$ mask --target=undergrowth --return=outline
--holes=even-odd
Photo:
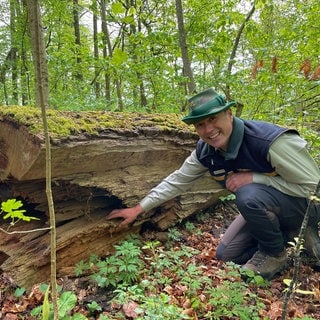
[[[76,271],[78,278],[85,274],[91,274],[90,278],[91,286],[96,287],[101,294],[107,293],[110,298],[107,307],[93,300],[88,303],[83,303],[82,310],[86,310],[86,316],[82,313],[77,312],[77,295],[72,292],[60,292],[59,307],[59,319],[66,320],[98,319],[103,320],[124,320],[128,319],[145,320],[161,320],[165,319],[174,320],[186,319],[209,320],[227,320],[231,319],[252,320],[267,320],[263,312],[266,308],[265,301],[272,297],[271,283],[249,271],[244,271],[237,265],[233,263],[224,264],[213,258],[209,247],[202,247],[198,250],[198,246],[205,243],[204,239],[207,235],[189,221],[185,226],[184,230],[194,241],[195,246],[189,245],[185,236],[176,228],[170,229],[168,233],[168,241],[162,243],[156,240],[142,240],[135,235],[114,246],[114,254],[103,258],[92,255],[89,261],[82,261],[76,265]],[[32,310],[32,315],[37,319],[42,319],[44,304]],[[314,318],[304,317],[298,319],[311,320]],[[52,309],[50,315],[47,319],[52,319]]]
[[[198,257],[198,251],[183,244],[179,246],[171,246],[170,240],[165,247],[159,241],[151,241],[143,242],[134,237],[115,246],[116,252],[111,256],[101,260],[96,258],[87,263],[83,262],[77,265],[77,274],[80,275],[90,269],[95,271],[91,278],[97,286],[113,291],[114,295],[111,303],[114,307],[114,313],[108,315],[108,319],[127,319],[123,312],[123,306],[132,307],[131,314],[136,319],[219,319],[225,318],[252,319],[260,319],[259,310],[264,307],[262,300],[248,288],[253,284],[267,287],[268,283],[261,278],[246,274],[247,282],[242,280],[242,272],[238,266],[231,263],[227,265],[227,270],[218,270],[212,271],[207,268]],[[178,232],[171,229],[170,233],[175,240]],[[189,223],[189,228],[194,231]],[[222,277],[225,281],[220,281]]]

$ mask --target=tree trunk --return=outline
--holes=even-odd
[[[206,175],[186,193],[141,216],[130,227],[118,228],[118,221],[107,221],[106,216],[112,209],[134,205],[154,186],[170,173],[179,167],[195,146],[198,137],[176,115],[132,114],[96,112],[70,113],[50,110],[48,121],[52,135],[52,186],[57,228],[57,267],[59,276],[72,275],[77,262],[88,259],[92,253],[101,256],[110,254],[113,250],[113,245],[131,233],[138,233],[147,225],[152,225],[159,230],[166,230],[179,221],[216,203],[221,195],[227,194]],[[1,201],[11,198],[17,198],[23,201],[28,215],[39,217],[41,220],[28,223],[22,222],[8,230],[8,221],[0,219],[0,228],[10,231],[25,230],[48,227],[48,209],[45,188],[45,150],[43,134],[37,127],[37,122],[40,117],[40,110],[27,108],[0,108],[0,189]],[[0,239],[0,265],[2,270],[7,273],[21,286],[29,287],[35,283],[48,280],[50,275],[50,237],[48,229],[30,233],[14,234],[2,233]]]
[[[94,81],[93,79],[92,83],[94,86],[95,97],[98,99],[100,96],[100,83],[98,79],[100,72],[98,67],[99,55],[99,50],[98,29],[98,20],[97,9],[98,11],[97,5],[97,1],[95,0],[92,2],[93,10],[93,36],[94,56],[95,60],[94,67]]]
[[[188,94],[191,94],[195,93],[196,86],[190,61],[189,56],[188,48],[186,40],[186,36],[184,24],[184,17],[183,12],[182,1],[181,0],[177,0],[175,1],[176,7],[176,13],[179,35],[179,42],[181,53],[183,64],[183,75],[189,79],[187,86],[188,90]]]
[[[81,38],[79,12],[79,5],[78,0],[73,0],[73,11],[72,9],[73,15],[74,32],[75,42],[75,50],[76,62],[75,79],[81,81],[83,81],[83,77],[81,63],[82,65],[81,50]]]

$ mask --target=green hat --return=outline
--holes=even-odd
[[[203,119],[227,109],[236,104],[236,101],[227,102],[224,97],[216,92],[213,88],[209,88],[188,99],[189,105],[189,115],[182,118],[182,122],[183,121],[188,124],[193,124]]]

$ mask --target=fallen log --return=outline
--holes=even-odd
[[[99,112],[64,112],[48,110],[48,121],[51,139],[52,169],[52,187],[57,228],[57,268],[59,276],[73,275],[75,264],[82,260],[88,260],[92,253],[102,257],[113,252],[113,245],[133,233],[138,233],[147,222],[159,230],[165,230],[187,217],[216,203],[219,197],[226,192],[207,175],[186,193],[141,216],[130,227],[118,228],[118,221],[107,221],[106,216],[114,208],[131,206],[136,204],[148,191],[170,173],[179,167],[194,147],[197,140],[195,132],[180,121],[180,116],[175,115]],[[0,243],[0,269],[8,274],[21,286],[29,287],[35,283],[49,280],[50,266],[50,239],[49,230],[42,230],[49,226],[47,199],[45,189],[46,182],[45,171],[45,148],[40,109],[31,107],[0,107],[0,201],[15,198],[21,200],[27,210],[26,215],[38,217],[40,220],[29,222],[20,222],[10,229],[8,223],[0,217],[0,227],[8,233],[1,232]],[[15,233],[32,229],[40,229],[33,232]]]

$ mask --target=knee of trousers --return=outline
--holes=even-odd
[[[276,205],[270,199],[266,200],[266,194],[265,190],[266,186],[264,186],[257,184],[250,184],[242,187],[237,191],[236,198],[236,204],[239,210],[248,223],[252,223],[257,222],[256,227],[259,225],[258,220],[265,217],[270,221],[274,229],[279,229],[279,219],[276,213],[269,209],[271,208],[275,208]]]
[[[219,260],[223,261],[224,259],[223,260],[223,255],[225,247],[226,246],[222,243],[220,243],[217,248],[216,251],[216,256],[217,260]]]
[[[274,206],[270,202],[270,197],[266,196],[266,190],[267,186],[265,186],[258,184],[253,183],[251,184],[245,185],[239,188],[236,193],[236,198],[235,202],[238,208],[243,215],[249,210],[254,209],[252,210],[261,209],[269,209],[265,206],[272,207]],[[265,204],[268,203],[268,205]]]
[[[237,261],[239,257],[243,254],[242,249],[239,253],[239,250],[236,251],[232,250],[231,252],[227,245],[221,242],[220,242],[216,250],[216,259],[224,262],[231,261]]]

